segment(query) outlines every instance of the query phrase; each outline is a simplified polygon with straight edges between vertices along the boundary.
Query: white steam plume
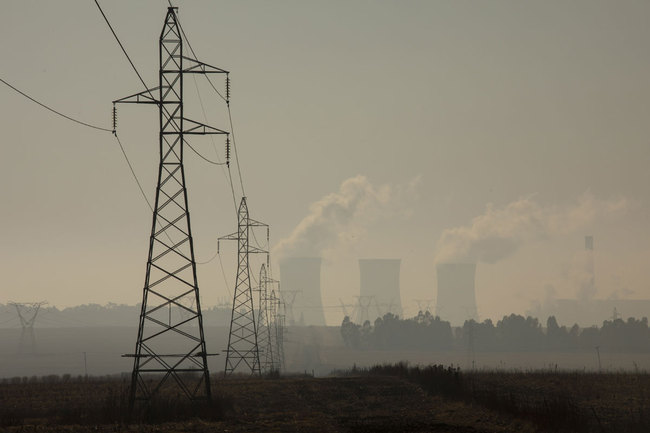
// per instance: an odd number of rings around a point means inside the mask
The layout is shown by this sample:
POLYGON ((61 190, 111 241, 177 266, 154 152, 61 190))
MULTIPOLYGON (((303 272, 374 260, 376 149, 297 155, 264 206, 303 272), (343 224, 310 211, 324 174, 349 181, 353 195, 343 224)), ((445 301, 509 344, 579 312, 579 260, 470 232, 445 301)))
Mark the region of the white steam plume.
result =
POLYGON ((376 187, 371 184, 365 176, 360 175, 344 180, 338 191, 325 196, 310 206, 309 213, 296 227, 288 237, 280 240, 274 249, 274 254, 279 257, 316 256, 322 256, 331 248, 342 243, 358 240, 365 232, 365 224, 375 219, 380 215, 384 217, 394 215, 398 209, 402 216, 408 216, 408 211, 403 205, 404 199, 414 194, 419 181, 419 176, 415 178, 406 185, 400 186, 383 185, 376 187))
POLYGON ((474 262, 495 263, 512 255, 524 244, 576 231, 601 218, 616 214, 623 214, 629 205, 625 199, 611 200, 602 200, 595 198, 592 194, 586 193, 581 196, 576 204, 565 207, 549 206, 545 208, 530 198, 524 198, 500 208, 488 204, 484 214, 474 218, 470 225, 448 229, 443 232, 437 246, 436 262, 474 262))

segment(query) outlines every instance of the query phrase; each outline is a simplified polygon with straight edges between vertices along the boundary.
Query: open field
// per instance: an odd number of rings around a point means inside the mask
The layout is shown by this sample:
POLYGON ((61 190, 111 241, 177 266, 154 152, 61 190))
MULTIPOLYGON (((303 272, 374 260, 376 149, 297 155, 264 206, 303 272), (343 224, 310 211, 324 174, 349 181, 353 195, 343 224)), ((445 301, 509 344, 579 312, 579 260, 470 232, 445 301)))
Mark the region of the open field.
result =
MULTIPOLYGON (((599 362, 595 351, 555 352, 484 352, 468 353, 466 348, 448 351, 402 350, 356 350, 344 346, 339 327, 288 327, 285 344, 286 370, 292 372, 313 372, 317 376, 324 376, 334 369, 343 369, 354 365, 367 367, 380 363, 393 363, 403 361, 423 365, 434 364, 455 365, 467 370, 471 368, 509 370, 547 369, 597 371, 599 362)), ((74 376, 87 374, 95 376, 119 374, 132 371, 132 359, 120 356, 133 351, 137 329, 132 327, 77 327, 73 328, 49 328, 35 329, 37 346, 33 349, 28 345, 20 351, 21 329, 0 328, 0 379, 18 376, 36 376, 69 374, 74 376)), ((602 370, 609 372, 630 371, 650 371, 650 352, 627 353, 600 349, 602 370)), ((228 328, 207 326, 205 331, 209 353, 221 353, 227 346, 228 328)), ((209 358, 210 372, 217 373, 223 371, 225 356, 213 356, 209 358)))
POLYGON ((650 408, 645 394, 650 387, 650 376, 643 374, 600 374, 541 372, 518 373, 496 372, 464 372, 439 366, 411 368, 402 363, 371 369, 351 369, 332 377, 318 378, 308 377, 254 378, 238 377, 213 381, 214 401, 209 407, 192 407, 172 390, 156 402, 146 415, 139 414, 139 422, 126 422, 126 378, 76 378, 52 376, 36 379, 6 379, 0 382, 0 430, 11 432, 34 430, 46 432, 117 431, 203 432, 214 431, 245 432, 261 431, 280 432, 558 432, 645 432, 650 424, 650 408))

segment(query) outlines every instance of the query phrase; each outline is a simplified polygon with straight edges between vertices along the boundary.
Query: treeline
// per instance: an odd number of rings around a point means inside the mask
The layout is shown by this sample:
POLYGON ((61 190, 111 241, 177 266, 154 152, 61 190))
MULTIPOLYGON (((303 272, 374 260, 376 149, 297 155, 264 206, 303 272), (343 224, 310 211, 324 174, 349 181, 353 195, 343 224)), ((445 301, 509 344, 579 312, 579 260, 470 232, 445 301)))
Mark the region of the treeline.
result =
MULTIPOLYGON (((137 326, 139 316, 141 312, 141 304, 131 305, 109 303, 105 305, 95 304, 87 304, 59 309, 54 306, 42 306, 39 310, 34 325, 37 328, 76 327, 88 327, 133 326, 137 326)), ((229 326, 231 315, 231 306, 220 305, 209 308, 202 308, 203 322, 205 326, 229 326)), ((0 304, 0 328, 19 328, 21 323, 16 308, 12 305, 6 305, 0 304)), ((32 317, 33 311, 23 313, 28 317, 32 317)))
POLYGON ((512 314, 504 317, 495 324, 489 319, 479 323, 473 320, 466 321, 462 327, 452 328, 449 322, 444 321, 428 312, 424 313, 420 312, 415 318, 402 319, 390 313, 376 319, 373 325, 368 320, 362 325, 352 323, 348 316, 344 318, 340 331, 345 345, 351 348, 371 350, 467 350, 479 352, 508 351, 590 351, 597 347, 604 351, 650 352, 650 332, 647 318, 638 319, 632 318, 625 320, 619 319, 604 321, 601 327, 580 328, 577 324, 571 327, 559 326, 554 316, 549 317, 544 328, 537 318, 512 314))

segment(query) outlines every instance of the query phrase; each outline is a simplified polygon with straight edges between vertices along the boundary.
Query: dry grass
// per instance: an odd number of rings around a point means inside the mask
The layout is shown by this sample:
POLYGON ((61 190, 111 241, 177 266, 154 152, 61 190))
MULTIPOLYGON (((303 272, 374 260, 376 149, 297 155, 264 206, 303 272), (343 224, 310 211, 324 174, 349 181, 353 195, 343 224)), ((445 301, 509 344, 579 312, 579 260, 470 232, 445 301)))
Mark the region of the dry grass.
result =
POLYGON ((534 432, 530 425, 461 402, 446 400, 427 394, 417 385, 403 379, 392 377, 339 377, 319 378, 300 377, 262 378, 238 377, 214 381, 213 388, 219 395, 217 411, 199 413, 182 401, 170 395, 169 400, 156 403, 157 410, 166 412, 164 417, 158 414, 152 419, 128 423, 124 419, 124 410, 126 383, 123 379, 109 378, 86 380, 82 378, 54 382, 32 381, 0 384, 0 431, 16 432, 36 430, 46 432, 122 431, 197 432, 227 431, 232 432, 430 432, 534 432))
POLYGON ((650 414, 647 395, 650 389, 650 375, 643 373, 598 373, 539 371, 478 371, 462 372, 458 369, 444 366, 410 367, 405 363, 397 363, 362 369, 354 369, 343 373, 348 375, 401 377, 419 385, 429 393, 473 404, 532 423, 545 431, 638 433, 650 431, 650 414))

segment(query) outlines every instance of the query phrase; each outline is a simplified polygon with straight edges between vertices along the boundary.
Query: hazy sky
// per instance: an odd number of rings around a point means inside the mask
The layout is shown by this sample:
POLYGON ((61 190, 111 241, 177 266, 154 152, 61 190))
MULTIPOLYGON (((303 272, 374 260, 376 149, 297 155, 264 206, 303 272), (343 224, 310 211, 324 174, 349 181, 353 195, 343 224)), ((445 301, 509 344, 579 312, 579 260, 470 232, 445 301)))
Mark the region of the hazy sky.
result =
MULTIPOLYGON (((233 120, 251 217, 271 224, 272 245, 301 236, 298 227, 318 222, 336 235, 318 244, 325 261, 322 273, 325 305, 352 302, 359 289, 358 258, 402 258, 402 302, 407 314, 415 314, 415 299, 435 298, 435 260, 478 260, 476 287, 480 318, 524 311, 548 295, 575 297, 578 291, 584 234, 595 235, 597 297, 649 298, 650 148, 650 3, 643 1, 228 1, 175 1, 188 38, 201 60, 231 71, 233 120), (318 215, 329 202, 340 206, 344 213, 318 215)), ((94 302, 140 302, 151 217, 113 136, 60 119, 4 86, 0 88, 2 243, 0 302, 46 300, 59 307, 94 302)), ((0 18, 1 77, 58 110, 89 123, 110 127, 111 101, 143 89, 92 1, 56 1, 6 0, 0 18)), ((221 169, 187 153, 187 180, 197 260, 209 260, 216 251, 216 238, 236 230, 231 190, 221 169)), ((140 72, 152 87, 157 84, 158 39, 166 11, 166 1, 105 1, 100 2, 140 72)), ((118 132, 149 197, 153 197, 157 164, 157 115, 155 107, 129 105, 118 107, 118 132)), ((186 117, 205 121, 196 94, 199 87, 210 125, 229 130, 224 105, 201 77, 186 80, 186 117)), ((212 305, 229 295, 217 260, 198 268, 203 304, 212 305)), ((221 253, 231 291, 235 273, 235 245, 226 245, 221 253)), ((207 156, 215 157, 210 139, 199 137, 191 142, 207 156)), ((222 141, 216 145, 223 158, 222 141)))

